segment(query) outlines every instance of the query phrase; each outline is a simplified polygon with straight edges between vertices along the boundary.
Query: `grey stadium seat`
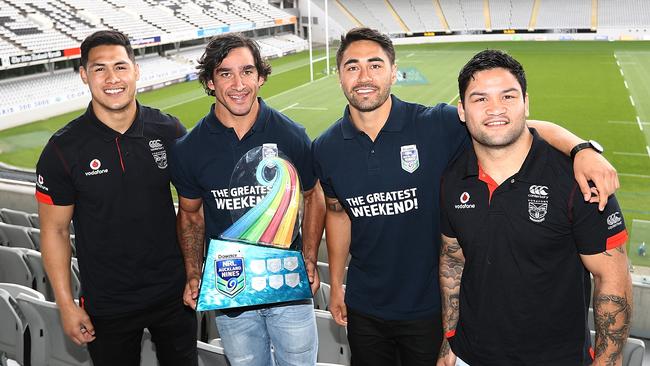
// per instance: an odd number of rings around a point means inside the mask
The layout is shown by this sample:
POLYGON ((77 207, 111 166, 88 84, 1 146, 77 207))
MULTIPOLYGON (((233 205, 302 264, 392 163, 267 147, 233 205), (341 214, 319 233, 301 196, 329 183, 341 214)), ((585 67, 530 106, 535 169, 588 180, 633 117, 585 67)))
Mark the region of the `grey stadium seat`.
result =
POLYGON ((37 299, 22 294, 17 297, 17 303, 28 321, 31 337, 31 359, 33 365, 82 366, 92 366, 87 348, 75 345, 64 333, 61 325, 59 312, 55 303, 37 299))
POLYGON ((315 309, 322 310, 329 310, 329 304, 330 294, 331 288, 329 284, 321 282, 318 291, 314 295, 314 305, 315 309))
POLYGON ((0 211, 0 216, 2 216, 3 222, 10 224, 26 227, 32 227, 32 222, 30 221, 29 214, 25 212, 21 211, 14 210, 6 208, 2 208, 0 211))
MULTIPOLYGON (((638 339, 632 338, 628 338, 623 350, 623 357, 622 366, 642 366, 645 352, 645 345, 643 341, 638 339)), ((595 343, 595 332, 591 330, 591 337, 592 345, 596 344, 595 343)))
POLYGON ((24 335, 27 328, 27 322, 17 305, 16 301, 10 293, 5 290, 0 288, 0 324, 3 324, 0 327, 0 363, 6 365, 5 359, 9 358, 19 363, 24 365, 24 335))
POLYGON ((350 351, 345 328, 336 323, 329 312, 319 310, 315 310, 316 321, 318 333, 319 346, 317 360, 318 362, 331 363, 346 365, 350 365, 350 351))
POLYGON ((31 288, 17 284, 0 282, 0 289, 7 291, 15 300, 20 294, 24 294, 38 299, 45 300, 45 297, 39 292, 31 288))
POLYGON ((32 287, 33 277, 31 271, 24 258, 23 253, 23 249, 19 248, 0 247, 0 282, 7 282, 22 285, 28 287, 32 287))
POLYGON ((222 347, 215 345, 198 341, 197 340, 197 344, 199 363, 198 361, 199 366, 229 366, 230 364, 227 360, 225 353, 222 347))
POLYGON ((32 249, 36 250, 37 249, 32 240, 29 233, 29 229, 26 227, 8 224, 4 223, 0 223, 0 229, 4 234, 5 246, 32 249))
POLYGON ((32 227, 35 228, 40 228, 40 220, 38 214, 37 214, 33 213, 35 214, 30 214, 29 217, 31 224, 32 227))

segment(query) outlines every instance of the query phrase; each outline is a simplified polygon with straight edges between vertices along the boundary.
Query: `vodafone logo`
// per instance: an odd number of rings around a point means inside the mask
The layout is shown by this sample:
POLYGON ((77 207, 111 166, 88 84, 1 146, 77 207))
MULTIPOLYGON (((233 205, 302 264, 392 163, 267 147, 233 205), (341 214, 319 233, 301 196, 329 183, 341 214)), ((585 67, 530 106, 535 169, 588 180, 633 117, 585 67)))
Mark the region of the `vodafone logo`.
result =
POLYGON ((100 168, 102 164, 100 160, 95 158, 90 161, 89 166, 91 169, 91 171, 85 172, 84 173, 85 176, 94 176, 108 173, 109 169, 100 169, 100 168))
POLYGON ((89 165, 92 170, 98 170, 101 166, 101 161, 97 159, 93 159, 90 163, 89 165))
POLYGON ((471 197, 469 193, 465 191, 460 195, 459 200, 460 200, 460 204, 458 204, 454 205, 454 208, 459 209, 473 209, 477 206, 473 203, 468 203, 471 197))
POLYGON ((42 175, 39 174, 38 177, 38 183, 42 185, 44 183, 44 179, 43 179, 42 175))

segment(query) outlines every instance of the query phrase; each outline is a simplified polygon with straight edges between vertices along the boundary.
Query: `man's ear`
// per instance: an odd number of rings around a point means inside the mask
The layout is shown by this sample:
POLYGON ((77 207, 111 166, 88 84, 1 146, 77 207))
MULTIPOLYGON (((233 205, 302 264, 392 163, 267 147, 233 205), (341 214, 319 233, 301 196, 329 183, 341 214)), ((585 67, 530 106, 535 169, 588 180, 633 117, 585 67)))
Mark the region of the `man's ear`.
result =
POLYGON ((457 109, 459 117, 460 120, 465 123, 466 122, 465 117, 465 110, 464 112, 463 102, 460 100, 459 99, 457 109))

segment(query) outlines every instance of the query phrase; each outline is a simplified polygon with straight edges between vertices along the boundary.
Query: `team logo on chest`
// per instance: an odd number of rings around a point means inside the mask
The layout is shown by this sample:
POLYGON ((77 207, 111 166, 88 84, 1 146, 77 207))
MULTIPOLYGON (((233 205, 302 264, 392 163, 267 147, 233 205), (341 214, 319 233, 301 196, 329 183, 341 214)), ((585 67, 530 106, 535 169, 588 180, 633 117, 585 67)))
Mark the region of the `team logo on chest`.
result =
POLYGON ((410 173, 412 173, 419 168, 419 159, 417 147, 416 145, 405 145, 401 147, 400 151, 400 155, 401 165, 402 169, 410 173))
POLYGON ((532 185, 529 187, 528 200, 528 207, 529 219, 534 222, 539 223, 543 222, 548 211, 548 206, 549 190, 548 186, 538 185, 532 185))
POLYGON ((160 139, 150 140, 149 143, 150 150, 155 161, 159 169, 165 169, 167 166, 167 157, 166 152, 162 143, 160 139))

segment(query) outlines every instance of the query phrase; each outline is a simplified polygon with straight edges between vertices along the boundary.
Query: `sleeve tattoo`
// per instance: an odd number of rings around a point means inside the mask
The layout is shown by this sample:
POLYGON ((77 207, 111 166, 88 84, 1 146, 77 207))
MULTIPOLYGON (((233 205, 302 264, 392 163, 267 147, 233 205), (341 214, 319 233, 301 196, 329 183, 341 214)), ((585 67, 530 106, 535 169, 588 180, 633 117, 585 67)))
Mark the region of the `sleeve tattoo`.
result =
POLYGON ((596 294, 594 297, 594 318, 596 335, 595 346, 595 356, 596 358, 607 353, 608 349, 610 350, 609 355, 606 360, 606 365, 615 365, 619 357, 622 357, 622 352, 628 336, 630 327, 631 311, 631 305, 628 301, 627 296, 621 296, 610 294, 596 294))
POLYGON ((183 254, 187 272, 193 275, 200 276, 200 273, 203 260, 203 254, 204 226, 190 222, 185 226, 180 228, 179 232, 181 249, 183 254))
MULTIPOLYGON (((464 266, 464 259, 461 248, 457 240, 453 238, 448 238, 443 236, 440 257, 440 270, 439 268, 442 296, 443 330, 446 333, 456 328, 459 316, 459 299, 461 279, 464 266)), ((443 357, 449 353, 449 343, 445 340, 440 352, 439 357, 443 357)))

